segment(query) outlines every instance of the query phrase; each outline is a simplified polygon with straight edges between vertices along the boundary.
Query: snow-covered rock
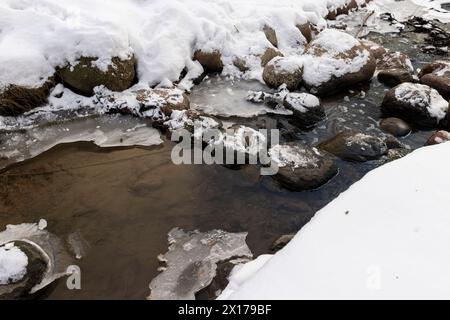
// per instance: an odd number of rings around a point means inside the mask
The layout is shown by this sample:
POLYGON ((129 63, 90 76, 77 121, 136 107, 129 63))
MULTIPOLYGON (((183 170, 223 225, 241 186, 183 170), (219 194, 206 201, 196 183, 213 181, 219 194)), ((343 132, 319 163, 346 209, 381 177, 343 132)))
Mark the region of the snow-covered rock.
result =
POLYGON ((28 258, 25 253, 12 243, 0 246, 0 285, 4 285, 16 282, 20 280, 25 276, 26 272, 26 268, 28 264, 28 258))
POLYGON ((383 83, 392 87, 404 82, 412 82, 414 79, 413 75, 414 73, 414 69, 410 60, 408 56, 405 53, 388 51, 377 61, 377 70, 378 72, 377 77, 379 81, 383 83))
POLYGON ((433 62, 422 67, 420 74, 420 82, 431 87, 435 89, 446 99, 450 99, 450 60, 438 60, 433 62))
POLYGON ((327 182, 336 175, 338 171, 335 159, 330 155, 325 152, 301 144, 297 142, 276 145, 269 149, 270 160, 278 166, 278 172, 274 177, 282 186, 288 189, 298 191, 310 190, 318 188, 327 182))
POLYGON ((450 132, 444 130, 440 130, 436 132, 426 141, 425 145, 432 145, 439 144, 450 141, 450 132))
POLYGON ((442 120, 446 117, 449 103, 434 89, 425 85, 409 83, 402 83, 388 91, 383 101, 381 108, 382 111, 385 115, 398 117, 420 127, 437 127, 442 120))
POLYGON ((350 35, 341 31, 334 29, 326 29, 319 34, 307 47, 303 59, 303 84, 313 92, 321 96, 335 93, 340 90, 371 79, 375 70, 376 62, 369 50, 356 39, 350 35))
POLYGON ((344 160, 364 162, 366 161, 378 159, 386 153, 388 149, 385 142, 381 139, 377 137, 358 132, 348 130, 340 133, 330 139, 319 144, 319 148, 328 152, 344 160))
POLYGON ((263 73, 263 78, 265 82, 269 87, 276 88, 280 87, 282 85, 286 85, 288 90, 297 90, 302 80, 303 60, 299 57, 293 56, 291 57, 276 57, 271 60, 265 67, 263 73))
POLYGON ((237 299, 439 299, 450 299, 450 260, 448 254, 450 219, 448 212, 448 186, 450 142, 419 149, 401 159, 389 163, 372 171, 323 209, 307 224, 285 248, 272 257, 264 256, 235 270, 230 278, 230 283, 220 298, 237 299))
POLYGON ((317 123, 325 118, 325 109, 321 104, 319 99, 315 96, 311 94, 305 93, 287 93, 284 99, 283 104, 287 109, 293 111, 293 123, 301 128, 306 129, 313 127, 317 123))

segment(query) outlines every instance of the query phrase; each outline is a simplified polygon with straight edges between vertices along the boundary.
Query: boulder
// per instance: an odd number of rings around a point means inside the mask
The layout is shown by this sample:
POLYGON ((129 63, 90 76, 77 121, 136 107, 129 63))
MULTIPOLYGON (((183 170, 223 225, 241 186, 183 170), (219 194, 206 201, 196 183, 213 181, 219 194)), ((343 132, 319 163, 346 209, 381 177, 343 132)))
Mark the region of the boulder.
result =
POLYGON ((312 93, 316 93, 320 96, 330 95, 344 89, 369 80, 372 78, 376 67, 376 61, 370 51, 356 39, 350 35, 341 31, 333 29, 326 29, 319 34, 305 49, 303 76, 303 83, 312 93))
POLYGON ((263 78, 266 83, 269 87, 276 88, 280 87, 281 85, 285 84, 288 90, 294 90, 298 88, 301 82, 302 78, 302 74, 303 62, 301 58, 293 56, 294 57, 276 57, 271 60, 265 67, 263 73, 263 78))
POLYGON ((344 131, 338 134, 334 137, 326 141, 319 144, 318 148, 326 151, 344 160, 350 161, 363 162, 378 159, 386 153, 388 149, 384 141, 377 137, 361 133, 348 130, 349 131, 344 131))
POLYGON ((306 40, 307 43, 311 42, 311 41, 313 37, 311 25, 309 22, 305 22, 307 23, 299 24, 297 26, 298 30, 299 30, 306 40))
POLYGON ((276 57, 283 57, 283 54, 279 51, 275 49, 271 48, 267 48, 263 55, 261 57, 261 66, 264 67, 273 59, 276 57))
POLYGON ((450 99, 450 60, 438 60, 424 66, 421 70, 419 75, 421 83, 429 86, 435 89, 446 99, 450 99))
POLYGON ((389 162, 402 158, 412 152, 412 150, 404 148, 397 148, 393 149, 389 149, 384 157, 384 161, 385 163, 389 162))
POLYGON ((403 119, 409 123, 419 127, 428 128, 433 128, 438 126, 446 117, 448 109, 448 102, 435 90, 428 86, 419 84, 407 83, 403 83, 388 91, 383 101, 381 108, 383 115, 397 117, 403 119))
POLYGON ((50 90, 54 85, 53 79, 49 79, 40 87, 27 87, 15 85, 9 85, 2 89, 0 89, 0 116, 17 116, 34 108, 39 107, 47 103, 50 90))
POLYGON ((271 161, 277 164, 279 168, 278 173, 273 177, 279 182, 281 186, 291 190, 298 191, 312 190, 318 188, 330 180, 339 172, 336 163, 335 158, 325 152, 294 142, 290 143, 273 146, 269 151, 271 161))
POLYGON ((365 39, 360 41, 366 48, 366 49, 370 51, 373 56, 377 61, 383 57, 387 52, 387 49, 380 45, 370 40, 365 39))
POLYGON ((131 87, 135 80, 135 59, 133 55, 127 59, 123 60, 117 57, 113 57, 106 70, 104 70, 95 64, 98 58, 90 57, 82 57, 73 65, 69 64, 64 67, 57 70, 57 75, 63 83, 66 86, 70 88, 74 91, 83 95, 89 96, 93 95, 93 89, 98 86, 103 85, 107 88, 113 91, 123 91, 131 87))
POLYGON ((198 61, 202 66, 204 68, 205 72, 222 72, 224 66, 221 58, 221 54, 219 50, 213 50, 209 52, 204 51, 200 50, 196 50, 198 51, 195 51, 193 59, 198 61))
POLYGON ((287 93, 285 97, 283 102, 283 106, 293 112, 293 123, 297 126, 303 129, 308 129, 312 127, 320 121, 325 118, 325 109, 321 104, 319 99, 315 96, 307 93, 287 93))
POLYGON ((278 43, 277 36, 275 30, 271 27, 267 25, 265 25, 263 29, 263 31, 268 41, 275 47, 279 46, 278 45, 278 43))
POLYGON ((413 82, 414 78, 414 69, 411 62, 409 58, 406 54, 399 52, 394 52, 388 51, 378 60, 377 65, 378 74, 377 77, 379 81, 387 85, 392 87, 404 82, 413 82))
POLYGON ((440 131, 435 132, 427 141, 425 144, 426 146, 439 144, 450 141, 450 132, 442 130, 438 130, 440 131))
POLYGON ((407 123, 401 119, 393 117, 389 117, 391 118, 386 118, 381 121, 380 124, 380 129, 384 131, 385 132, 389 133, 396 137, 401 137, 407 135, 411 132, 411 128, 408 123, 407 123))

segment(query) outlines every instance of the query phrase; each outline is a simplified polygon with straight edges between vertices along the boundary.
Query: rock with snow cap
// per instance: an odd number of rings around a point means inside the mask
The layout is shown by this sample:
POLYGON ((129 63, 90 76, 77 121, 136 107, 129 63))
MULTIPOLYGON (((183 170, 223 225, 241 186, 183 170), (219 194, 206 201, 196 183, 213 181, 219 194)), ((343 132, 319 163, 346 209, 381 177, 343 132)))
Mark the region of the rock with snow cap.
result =
POLYGON ((326 152, 315 149, 297 142, 291 142, 289 143, 276 145, 269 149, 270 160, 278 166, 278 172, 274 177, 280 184, 284 188, 295 191, 301 191, 312 190, 318 188, 330 180, 339 172, 336 163, 335 158, 326 152))
POLYGON ((110 90, 115 91, 123 91, 131 87, 135 79, 135 60, 134 56, 131 56, 127 59, 123 60, 117 57, 113 57, 110 63, 105 70, 96 65, 98 58, 88 57, 82 57, 74 64, 69 64, 61 69, 57 70, 57 75, 66 86, 81 94, 89 96, 93 95, 95 87, 103 85, 110 90))
POLYGON ((433 128, 444 122, 448 111, 448 102, 434 89, 425 85, 409 83, 403 83, 391 89, 386 95, 381 106, 383 114, 400 118, 415 126, 427 128, 433 128))
POLYGON ((302 80, 302 76, 303 62, 301 58, 293 56, 294 57, 276 57, 271 60, 265 67, 263 73, 263 78, 265 82, 268 86, 273 88, 277 88, 284 84, 285 84, 288 90, 294 90, 298 88, 302 80))
POLYGON ((419 75, 421 83, 429 86, 435 89, 446 99, 450 99, 450 60, 438 60, 424 66, 421 70, 419 75))
POLYGON ((358 132, 348 130, 340 133, 330 139, 319 144, 318 148, 326 151, 344 160, 350 161, 363 162, 378 159, 386 153, 388 149, 385 142, 381 139, 377 137, 358 132))
POLYGON ((312 127, 320 121, 325 118, 325 109, 321 104, 319 99, 315 96, 311 94, 305 93, 287 93, 284 99, 283 104, 287 109, 293 111, 293 118, 292 122, 297 126, 304 129, 308 129, 312 127))
POLYGON ((370 51, 356 39, 350 35, 341 31, 334 29, 327 29, 323 31, 306 47, 304 56, 303 83, 312 93, 316 93, 320 96, 330 95, 344 89, 369 80, 372 78, 376 67, 376 61, 370 51))
POLYGON ((436 132, 427 140, 427 141, 425 144, 426 146, 439 144, 442 143, 450 141, 450 132, 444 130, 440 130, 436 132))
POLYGON ((396 52, 388 51, 378 60, 377 65, 378 74, 377 77, 379 81, 387 85, 392 87, 404 82, 412 82, 414 79, 414 69, 411 62, 409 58, 406 54, 400 52, 396 52))

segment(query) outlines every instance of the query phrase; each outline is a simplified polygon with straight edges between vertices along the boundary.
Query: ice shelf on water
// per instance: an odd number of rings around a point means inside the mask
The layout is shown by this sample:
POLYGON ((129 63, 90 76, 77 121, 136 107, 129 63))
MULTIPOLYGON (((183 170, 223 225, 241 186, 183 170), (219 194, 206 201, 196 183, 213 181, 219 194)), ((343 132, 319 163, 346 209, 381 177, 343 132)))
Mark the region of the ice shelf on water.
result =
POLYGON ((151 126, 151 122, 146 119, 142 119, 129 116, 113 115, 104 115, 85 118, 79 118, 68 121, 51 123, 41 126, 37 126, 21 130, 5 131, 0 134, 0 168, 16 162, 22 161, 36 156, 46 151, 59 144, 77 142, 83 141, 92 142, 101 147, 151 146, 161 144, 162 142, 159 131, 151 126))
POLYGON ((245 241, 248 233, 230 233, 220 230, 214 230, 203 233, 198 231, 186 232, 182 229, 174 228, 168 234, 169 250, 166 254, 159 256, 159 259, 167 264, 162 273, 152 280, 150 284, 151 294, 148 299, 157 300, 194 300, 197 292, 208 286, 216 275, 217 264, 218 262, 241 258, 251 258, 252 254, 245 241))
POLYGON ((229 79, 217 76, 212 76, 204 81, 193 89, 190 99, 191 101, 191 108, 213 116, 228 117, 236 117, 249 118, 260 115, 269 114, 291 114, 291 112, 285 109, 277 109, 271 108, 265 105, 252 103, 246 100, 249 91, 268 91, 267 87, 261 83, 256 81, 248 81, 237 79, 229 79))

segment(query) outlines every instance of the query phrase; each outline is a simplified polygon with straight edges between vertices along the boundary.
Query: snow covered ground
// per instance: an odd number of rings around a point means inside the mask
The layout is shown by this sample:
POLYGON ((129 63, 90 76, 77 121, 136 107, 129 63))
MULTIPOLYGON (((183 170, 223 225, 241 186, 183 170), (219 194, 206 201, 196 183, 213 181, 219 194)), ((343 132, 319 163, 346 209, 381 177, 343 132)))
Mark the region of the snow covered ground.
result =
POLYGON ((387 164, 371 172, 319 212, 296 236, 285 248, 272 257, 264 256, 233 272, 228 286, 222 294, 221 299, 414 299, 450 299, 450 256, 448 252, 450 221, 448 203, 450 142, 438 145, 419 149, 404 158, 387 164))

